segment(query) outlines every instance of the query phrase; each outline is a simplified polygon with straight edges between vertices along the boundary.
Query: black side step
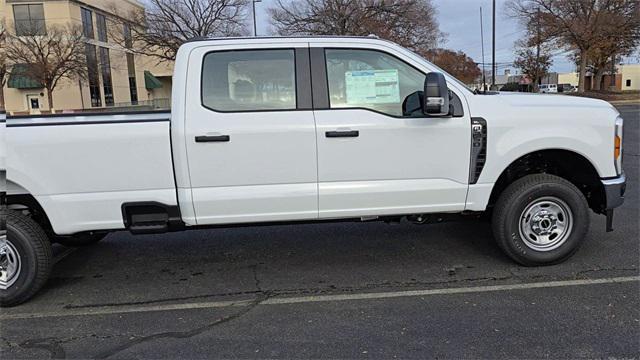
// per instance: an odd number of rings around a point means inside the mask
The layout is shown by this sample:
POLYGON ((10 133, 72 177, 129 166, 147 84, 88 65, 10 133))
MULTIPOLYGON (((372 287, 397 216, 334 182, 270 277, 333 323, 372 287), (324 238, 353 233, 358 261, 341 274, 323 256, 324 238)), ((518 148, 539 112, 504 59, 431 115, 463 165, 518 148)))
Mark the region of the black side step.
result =
POLYGON ((133 203, 126 203, 122 205, 123 222, 126 228, 133 234, 155 234, 181 230, 185 227, 181 219, 180 211, 178 206, 173 206, 155 202, 135 202, 133 203))

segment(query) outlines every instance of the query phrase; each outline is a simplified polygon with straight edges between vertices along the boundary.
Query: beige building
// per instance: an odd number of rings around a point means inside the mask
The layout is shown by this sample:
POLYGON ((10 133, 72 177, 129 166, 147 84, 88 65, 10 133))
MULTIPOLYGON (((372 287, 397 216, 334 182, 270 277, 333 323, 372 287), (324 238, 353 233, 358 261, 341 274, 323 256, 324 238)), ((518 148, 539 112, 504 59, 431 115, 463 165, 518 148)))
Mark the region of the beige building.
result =
MULTIPOLYGON (((636 91, 640 90, 640 64, 621 64, 616 66, 615 83, 615 88, 612 90, 623 91, 636 91)), ((557 84, 570 84, 577 87, 578 85, 579 75, 576 71, 571 73, 562 73, 558 74, 557 84)), ((602 80, 602 89, 612 89, 612 81, 610 73, 604 73, 602 80)), ((587 72, 585 87, 588 90, 593 88, 591 74, 587 72)))
POLYGON ((575 87, 577 87, 579 82, 579 74, 576 72, 572 72, 568 73, 559 73, 557 83, 560 84, 569 84, 575 87))
POLYGON ((618 71, 622 77, 621 86, 621 90, 625 91, 629 90, 633 90, 637 91, 640 90, 640 64, 622 64, 618 66, 618 71))
MULTIPOLYGON (((53 101, 56 111, 78 111, 97 110, 110 107, 118 108, 135 106, 140 107, 168 107, 171 89, 172 65, 158 64, 155 59, 135 54, 114 42, 109 36, 119 30, 124 36, 128 28, 115 20, 112 8, 123 14, 135 9, 143 8, 143 4, 137 0, 0 0, 0 15, 4 20, 9 33, 20 35, 20 24, 29 24, 45 31, 48 26, 75 24, 81 25, 86 38, 87 80, 71 80, 65 79, 53 90, 53 101)), ((6 111, 10 113, 36 113, 49 110, 46 91, 41 85, 24 76, 16 75, 17 71, 8 77, 4 90, 6 111)))

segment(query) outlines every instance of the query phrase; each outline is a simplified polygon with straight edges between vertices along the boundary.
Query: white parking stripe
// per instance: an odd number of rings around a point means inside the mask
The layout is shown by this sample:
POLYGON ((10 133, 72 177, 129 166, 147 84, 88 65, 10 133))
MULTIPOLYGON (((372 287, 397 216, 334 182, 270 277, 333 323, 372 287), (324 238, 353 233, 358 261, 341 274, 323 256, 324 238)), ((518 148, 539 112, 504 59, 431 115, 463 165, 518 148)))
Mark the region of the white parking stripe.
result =
POLYGON ((181 310, 212 308, 218 308, 238 306, 247 306, 256 302, 251 300, 241 300, 239 301, 226 301, 210 302, 194 303, 174 304, 147 306, 149 305, 121 306, 105 306, 97 308, 90 308, 72 309, 40 313, 27 313, 5 314, 0 315, 0 320, 19 319, 26 319, 56 317, 81 316, 96 315, 105 315, 129 313, 136 313, 162 311, 181 310))
MULTIPOLYGON (((555 281, 517 284, 484 286, 449 288, 387 292, 328 295, 296 297, 269 298, 258 303, 258 305, 275 305, 322 302, 368 300, 409 297, 489 292, 547 288, 622 283, 640 281, 640 276, 612 277, 611 278, 555 281)), ((0 315, 0 320, 23 319, 77 316, 104 315, 178 310, 182 310, 247 306, 255 304, 257 300, 253 299, 245 300, 158 305, 109 306, 87 309, 73 309, 40 313, 26 313, 4 314, 0 315)))
POLYGON ((336 295, 314 296, 291 298, 272 298, 260 303, 264 305, 302 303, 332 301, 360 300, 379 299, 403 297, 413 297, 437 295, 489 292, 528 289, 560 287, 589 285, 602 284, 621 283, 635 281, 640 281, 640 276, 631 276, 629 277, 623 277, 596 279, 557 281, 489 286, 466 287, 425 290, 400 291, 396 292, 368 293, 336 295))

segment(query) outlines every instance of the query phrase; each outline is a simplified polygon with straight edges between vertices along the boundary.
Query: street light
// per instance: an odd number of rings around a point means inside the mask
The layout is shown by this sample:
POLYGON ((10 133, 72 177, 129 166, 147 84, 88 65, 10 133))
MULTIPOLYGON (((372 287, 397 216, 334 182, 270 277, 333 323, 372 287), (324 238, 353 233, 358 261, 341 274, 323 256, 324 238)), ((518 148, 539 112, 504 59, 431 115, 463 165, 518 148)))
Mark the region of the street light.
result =
POLYGON ((262 2, 262 0, 252 0, 253 12, 253 22, 254 32, 254 36, 257 36, 257 32, 256 17, 256 8, 255 4, 258 2, 262 2))

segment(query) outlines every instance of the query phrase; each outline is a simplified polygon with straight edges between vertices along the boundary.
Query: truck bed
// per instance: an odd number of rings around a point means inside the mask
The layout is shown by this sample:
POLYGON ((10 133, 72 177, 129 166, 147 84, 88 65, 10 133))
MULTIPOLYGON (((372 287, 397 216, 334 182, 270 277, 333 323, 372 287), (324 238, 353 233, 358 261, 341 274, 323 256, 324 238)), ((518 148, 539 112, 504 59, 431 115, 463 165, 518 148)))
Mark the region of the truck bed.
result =
POLYGON ((31 194, 48 215, 54 231, 58 236, 93 230, 124 229, 122 203, 148 202, 154 201, 169 205, 177 205, 170 139, 170 112, 145 112, 72 114, 8 117, 6 125, 6 156, 7 194, 31 194))

